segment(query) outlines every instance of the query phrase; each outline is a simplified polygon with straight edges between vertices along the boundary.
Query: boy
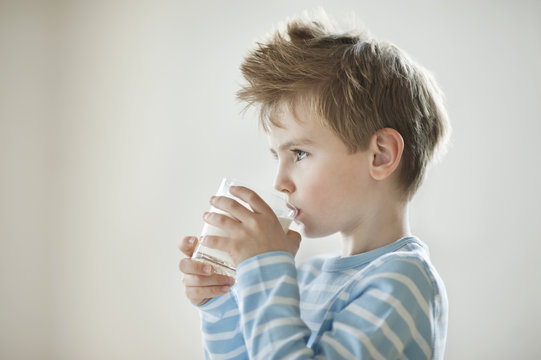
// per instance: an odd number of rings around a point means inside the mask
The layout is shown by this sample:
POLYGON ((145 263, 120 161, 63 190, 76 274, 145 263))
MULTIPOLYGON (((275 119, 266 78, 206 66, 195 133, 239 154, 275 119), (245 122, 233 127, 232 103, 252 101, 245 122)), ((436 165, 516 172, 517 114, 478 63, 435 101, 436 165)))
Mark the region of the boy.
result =
MULTIPOLYGON (((239 92, 239 99, 261 106, 261 121, 268 135, 271 151, 279 163, 274 187, 287 195, 289 203, 298 209, 296 220, 306 237, 318 237, 340 232, 342 240, 342 256, 314 258, 297 267, 294 259, 301 237, 294 231, 283 232, 275 215, 256 193, 244 187, 233 187, 230 192, 251 205, 253 212, 227 197, 212 197, 210 201, 215 207, 229 213, 232 217, 206 212, 203 220, 228 232, 228 237, 205 236, 205 245, 229 252, 237 266, 237 280, 214 273, 209 266, 186 258, 180 262, 187 296, 201 311, 205 358, 234 359, 307 359, 311 358, 346 359, 443 359, 447 327, 447 299, 443 282, 430 262, 427 247, 410 233, 406 207, 422 180, 429 161, 446 136, 448 125, 440 91, 427 73, 393 45, 377 41, 364 34, 338 33, 322 21, 290 21, 285 32, 279 31, 249 54, 241 67, 248 84, 239 92)), ((179 245, 180 250, 190 257, 196 244, 195 237, 186 237, 179 245)))

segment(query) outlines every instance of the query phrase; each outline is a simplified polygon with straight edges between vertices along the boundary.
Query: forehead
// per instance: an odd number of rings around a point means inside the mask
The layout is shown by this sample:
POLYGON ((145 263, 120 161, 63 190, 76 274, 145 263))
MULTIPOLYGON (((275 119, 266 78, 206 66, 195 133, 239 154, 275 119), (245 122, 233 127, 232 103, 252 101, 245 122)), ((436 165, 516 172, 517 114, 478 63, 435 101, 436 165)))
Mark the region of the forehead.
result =
POLYGON ((311 132, 322 126, 321 122, 308 105, 303 102, 298 102, 290 103, 283 101, 278 104, 270 111, 268 121, 268 132, 270 133, 282 130, 293 131, 300 131, 311 132))
POLYGON ((323 143, 331 139, 334 135, 328 128, 324 126, 320 118, 311 111, 309 107, 301 103, 291 104, 282 103, 278 106, 270 113, 267 131, 271 147, 277 148, 284 143, 293 143, 298 142, 314 144, 323 143))

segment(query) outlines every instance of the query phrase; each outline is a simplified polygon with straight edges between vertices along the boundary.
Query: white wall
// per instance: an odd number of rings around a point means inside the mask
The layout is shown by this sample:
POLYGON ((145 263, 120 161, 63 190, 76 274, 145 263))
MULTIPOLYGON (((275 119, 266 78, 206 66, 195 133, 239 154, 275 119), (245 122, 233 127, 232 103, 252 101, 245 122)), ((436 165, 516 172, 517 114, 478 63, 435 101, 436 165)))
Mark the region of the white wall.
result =
MULTIPOLYGON (((541 172, 541 3, 537 1, 398 1, 237 1, 217 2, 159 0, 119 1, 15 1, 0 2, 0 359, 202 359, 197 314, 184 297, 175 242, 185 234, 198 234, 202 224, 200 217, 221 176, 230 175, 258 184, 272 183, 273 165, 264 136, 257 128, 253 112, 243 118, 233 95, 241 82, 237 65, 253 43, 279 21, 320 4, 339 20, 354 11, 377 36, 393 41, 434 72, 446 94, 454 131, 450 153, 434 168, 411 208, 414 231, 430 245, 432 257, 447 285, 451 305, 447 359, 532 359, 541 352, 541 321, 540 254, 541 172)), ((300 257, 337 247, 335 238, 304 241, 300 257)))

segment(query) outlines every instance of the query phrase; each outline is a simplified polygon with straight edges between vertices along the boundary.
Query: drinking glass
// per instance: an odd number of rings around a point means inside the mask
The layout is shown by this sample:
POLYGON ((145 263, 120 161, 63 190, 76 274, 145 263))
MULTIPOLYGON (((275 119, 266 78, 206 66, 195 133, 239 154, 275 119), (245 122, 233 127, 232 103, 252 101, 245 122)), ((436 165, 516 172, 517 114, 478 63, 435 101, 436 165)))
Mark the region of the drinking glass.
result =
MULTIPOLYGON (((296 214, 297 210, 289 205, 286 200, 280 193, 273 191, 263 191, 255 189, 251 186, 229 178, 224 178, 221 183, 216 193, 216 196, 226 196, 235 200, 247 208, 252 210, 247 203, 230 194, 229 190, 231 186, 245 186, 255 191, 272 209, 276 215, 284 231, 287 231, 296 214)), ((215 272, 235 278, 236 268, 231 258, 227 252, 211 248, 204 246, 204 240, 199 242, 198 246, 192 256, 193 259, 207 263, 213 266, 215 272)), ((200 239, 204 236, 210 235, 227 237, 228 234, 218 227, 205 223, 202 230, 200 239)), ((212 206, 209 211, 230 216, 225 212, 212 206)))

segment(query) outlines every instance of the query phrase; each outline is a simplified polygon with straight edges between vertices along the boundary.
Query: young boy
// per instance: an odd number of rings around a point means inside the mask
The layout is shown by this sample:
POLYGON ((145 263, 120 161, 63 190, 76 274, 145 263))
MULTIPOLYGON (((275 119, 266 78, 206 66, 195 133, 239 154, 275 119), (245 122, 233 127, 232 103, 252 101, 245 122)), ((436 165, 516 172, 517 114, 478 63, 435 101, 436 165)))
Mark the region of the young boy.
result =
MULTIPOLYGON (((295 221, 308 238, 340 233, 342 239, 341 256, 313 258, 297 267, 294 258, 302 237, 294 231, 284 232, 269 206, 255 193, 244 187, 232 187, 231 193, 250 204, 253 212, 227 197, 212 197, 210 201, 215 207, 229 213, 232 217, 206 212, 203 220, 228 232, 228 237, 205 236, 205 245, 229 252, 237 266, 237 280, 215 273, 209 266, 186 258, 180 262, 187 296, 201 311, 205 358, 228 359, 306 359, 315 358, 340 359, 443 359, 445 346, 448 306, 444 285, 429 259, 427 247, 410 232, 406 207, 422 181, 428 162, 446 138, 448 124, 441 93, 427 72, 393 45, 375 40, 364 34, 340 33, 324 22, 296 19, 248 55, 241 67, 248 84, 239 92, 240 99, 261 106, 261 120, 268 135, 271 151, 278 161, 275 188, 287 195, 290 204, 299 210, 295 221)), ((197 242, 196 237, 187 237, 180 242, 179 249, 190 257, 197 242)))

